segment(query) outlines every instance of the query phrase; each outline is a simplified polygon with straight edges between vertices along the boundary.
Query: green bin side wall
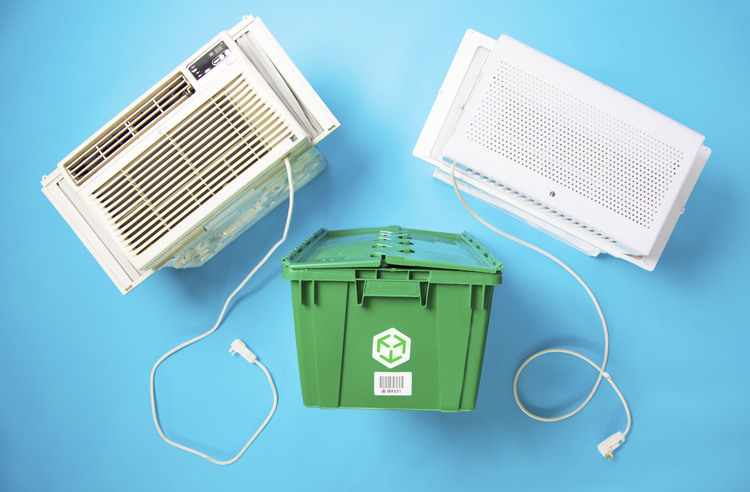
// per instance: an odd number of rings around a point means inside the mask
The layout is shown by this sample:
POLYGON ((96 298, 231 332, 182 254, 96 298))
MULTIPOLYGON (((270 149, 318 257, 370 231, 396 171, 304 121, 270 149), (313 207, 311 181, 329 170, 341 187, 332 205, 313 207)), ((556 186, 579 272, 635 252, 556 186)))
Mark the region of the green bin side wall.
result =
POLYGON ((365 297, 358 306, 357 282, 337 281, 292 280, 292 291, 298 360, 303 401, 306 406, 326 408, 369 408, 422 409, 447 411, 472 410, 475 406, 480 378, 493 289, 493 285, 449 284, 429 283, 425 307, 419 297, 365 297), (392 327, 411 337, 411 359, 390 370, 372 358, 372 341, 374 336, 392 327), (413 396, 374 396, 373 372, 413 372, 413 396))

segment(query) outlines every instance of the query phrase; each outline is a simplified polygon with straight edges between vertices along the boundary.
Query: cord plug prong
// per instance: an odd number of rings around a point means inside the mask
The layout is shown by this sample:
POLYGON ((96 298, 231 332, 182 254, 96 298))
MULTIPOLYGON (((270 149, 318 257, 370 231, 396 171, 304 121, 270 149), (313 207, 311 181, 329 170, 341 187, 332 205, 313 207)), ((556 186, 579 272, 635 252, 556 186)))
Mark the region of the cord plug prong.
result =
POLYGON ((256 363, 257 357, 246 345, 241 339, 235 339, 231 344, 229 351, 230 355, 240 354, 244 358, 250 363, 256 363))

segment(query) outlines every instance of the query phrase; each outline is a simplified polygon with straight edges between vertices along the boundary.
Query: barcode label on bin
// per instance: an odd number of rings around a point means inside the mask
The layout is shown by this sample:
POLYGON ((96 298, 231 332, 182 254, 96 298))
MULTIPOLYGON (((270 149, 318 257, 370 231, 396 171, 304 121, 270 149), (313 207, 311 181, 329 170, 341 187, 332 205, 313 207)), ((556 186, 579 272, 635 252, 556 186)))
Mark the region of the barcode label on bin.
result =
POLYGON ((412 392, 412 372, 374 372, 374 392, 375 396, 411 396, 412 392))

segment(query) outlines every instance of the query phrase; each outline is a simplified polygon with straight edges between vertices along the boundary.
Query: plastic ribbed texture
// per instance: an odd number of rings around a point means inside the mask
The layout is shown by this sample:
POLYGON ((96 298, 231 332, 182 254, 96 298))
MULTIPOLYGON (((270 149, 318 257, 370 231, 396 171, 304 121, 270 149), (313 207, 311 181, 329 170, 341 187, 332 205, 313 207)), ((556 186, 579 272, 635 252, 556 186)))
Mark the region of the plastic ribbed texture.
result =
POLYGON ((408 268, 413 267, 496 274, 502 270, 502 263, 467 233, 455 234, 401 228, 396 226, 381 228, 372 228, 331 231, 320 230, 299 246, 283 260, 285 267, 292 269, 320 269, 374 267, 387 266, 408 268))
POLYGON ((145 97, 144 101, 127 113, 124 117, 114 124, 100 132, 98 136, 76 156, 63 163, 63 167, 69 174, 76 185, 80 185, 95 174, 111 159, 135 140, 136 136, 144 132, 163 119, 168 113, 176 108, 190 97, 195 91, 182 73, 177 73, 164 85, 145 97))
POLYGON ((101 204, 127 249, 137 255, 142 253, 182 222, 195 210, 240 176, 290 134, 286 124, 259 96, 242 76, 237 76, 212 98, 201 106, 193 116, 167 132, 144 154, 131 162, 92 194, 101 204))

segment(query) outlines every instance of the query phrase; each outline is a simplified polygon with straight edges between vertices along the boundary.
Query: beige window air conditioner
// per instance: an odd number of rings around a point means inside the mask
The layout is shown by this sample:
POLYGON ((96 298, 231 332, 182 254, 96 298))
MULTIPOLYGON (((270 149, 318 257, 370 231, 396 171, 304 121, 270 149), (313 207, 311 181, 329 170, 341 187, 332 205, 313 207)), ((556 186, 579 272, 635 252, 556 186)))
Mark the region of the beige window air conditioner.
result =
POLYGON ((60 162, 54 171, 42 179, 42 190, 122 292, 126 293, 162 266, 193 267, 201 265, 289 196, 283 161, 285 157, 291 161, 296 190, 325 169, 326 161, 314 146, 340 125, 260 20, 248 17, 229 31, 221 33, 134 102, 60 162))

